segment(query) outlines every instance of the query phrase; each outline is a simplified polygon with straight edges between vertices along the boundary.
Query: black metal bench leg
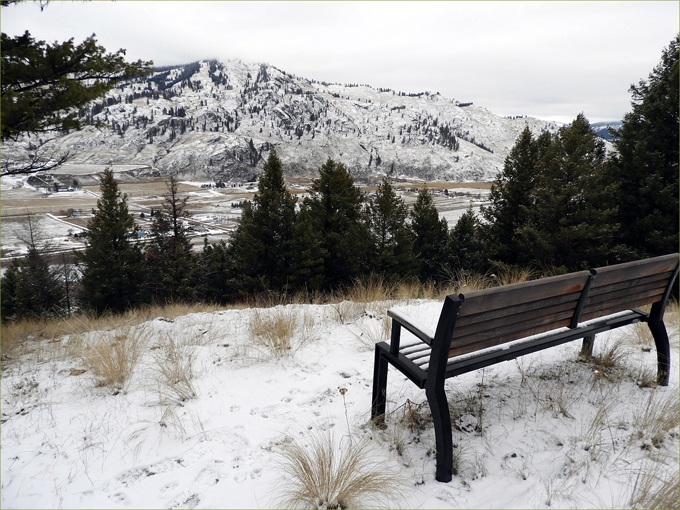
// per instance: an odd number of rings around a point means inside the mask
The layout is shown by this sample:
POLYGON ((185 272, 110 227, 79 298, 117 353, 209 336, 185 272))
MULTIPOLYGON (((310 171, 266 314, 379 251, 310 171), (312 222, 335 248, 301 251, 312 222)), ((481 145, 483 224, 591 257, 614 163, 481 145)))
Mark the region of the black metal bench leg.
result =
POLYGON ((657 353, 658 366, 657 383, 662 386, 668 386, 670 370, 670 349, 668 335, 664 323, 661 321, 656 321, 650 320, 648 325, 655 341, 657 353))
POLYGON ((587 336, 583 338, 582 347, 580 355, 586 357, 592 357, 593 347, 594 345, 595 335, 590 335, 592 336, 587 336))
POLYGON ((378 427, 385 428, 386 397, 388 366, 388 361, 382 356, 380 347, 376 344, 374 365, 373 388, 371 418, 372 422, 378 427))
POLYGON ((433 418, 435 431, 436 447, 436 480, 440 482, 448 482, 452 480, 453 464, 453 451, 452 432, 449 408, 443 385, 437 388, 430 387, 426 388, 426 394, 433 418))

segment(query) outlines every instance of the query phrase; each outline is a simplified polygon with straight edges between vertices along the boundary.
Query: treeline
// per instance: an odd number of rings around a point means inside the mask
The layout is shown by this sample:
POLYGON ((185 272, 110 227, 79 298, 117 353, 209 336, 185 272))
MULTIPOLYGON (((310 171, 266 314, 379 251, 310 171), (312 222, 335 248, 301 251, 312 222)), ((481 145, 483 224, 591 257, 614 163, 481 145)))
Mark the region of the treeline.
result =
POLYGON ((677 36, 647 80, 632 87, 632 111, 624 117, 615 153, 610 156, 583 114, 554 134, 533 135, 528 129, 521 134, 492 187, 489 205, 482 208, 480 219, 469 209, 451 229, 438 214, 427 188, 422 188, 410 212, 386 176, 370 196, 361 192, 345 165, 328 158, 306 198, 299 203, 285 187, 282 163, 272 148, 253 201, 244 203, 241 220, 229 244, 206 242, 201 252, 193 251, 184 227, 186 200, 178 196, 176 179, 170 179, 162 210, 154 216, 151 241, 144 250, 137 241, 135 223, 110 169, 101 176, 101 198, 90 222, 86 250, 77 257, 79 271, 60 271, 49 265, 33 241, 26 259, 15 263, 2 277, 2 320, 61 313, 77 299, 78 307, 99 313, 118 312, 144 304, 201 301, 224 303, 248 299, 256 295, 331 292, 373 273, 388 281, 411 279, 440 284, 461 273, 484 273, 511 266, 535 269, 536 274, 556 274, 678 251, 678 40, 677 36))

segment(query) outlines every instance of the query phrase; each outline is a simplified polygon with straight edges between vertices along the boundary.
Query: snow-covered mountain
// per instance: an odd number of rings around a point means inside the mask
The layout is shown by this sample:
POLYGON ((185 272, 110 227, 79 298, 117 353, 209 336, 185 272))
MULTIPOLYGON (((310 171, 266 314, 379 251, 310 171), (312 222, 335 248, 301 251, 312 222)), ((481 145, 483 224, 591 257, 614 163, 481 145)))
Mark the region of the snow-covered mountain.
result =
POLYGON ((122 83, 103 100, 91 104, 81 115, 104 124, 105 128, 90 127, 58 137, 53 143, 72 152, 71 164, 145 165, 163 173, 173 172, 186 177, 205 175, 216 179, 243 178, 255 174, 262 166, 271 147, 275 146, 288 174, 313 175, 329 156, 347 165, 357 178, 377 174, 457 181, 484 181, 494 179, 519 134, 527 126, 537 133, 558 128, 558 124, 525 117, 503 118, 478 105, 442 97, 439 93, 405 93, 363 85, 330 84, 293 76, 270 65, 247 63, 238 60, 218 61, 212 60, 159 70, 150 76, 122 83))

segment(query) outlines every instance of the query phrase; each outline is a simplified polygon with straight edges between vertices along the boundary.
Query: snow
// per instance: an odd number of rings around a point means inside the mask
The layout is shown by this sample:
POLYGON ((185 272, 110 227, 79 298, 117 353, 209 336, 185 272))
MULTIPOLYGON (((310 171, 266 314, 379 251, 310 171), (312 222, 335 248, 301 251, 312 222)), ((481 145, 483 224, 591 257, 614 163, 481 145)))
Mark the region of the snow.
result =
POLYGON ((431 420, 420 429, 410 430, 403 420, 407 406, 427 416, 426 395, 392 368, 389 373, 387 431, 369 426, 374 352, 371 344, 384 337, 385 309, 398 303, 402 311, 434 329, 441 303, 414 299, 406 302, 279 306, 267 309, 233 309, 150 320, 137 326, 50 339, 31 339, 23 355, 2 364, 2 417, 1 500, 3 508, 269 508, 281 506, 280 488, 289 475, 280 468, 280 447, 289 437, 308 442, 311 432, 331 431, 340 449, 351 441, 367 440, 372 461, 403 478, 403 493, 386 504, 406 508, 540 508, 545 506, 583 508, 627 506, 637 475, 654 467, 661 476, 678 472, 678 425, 658 434, 639 419, 650 402, 678 395, 678 325, 670 328, 672 343, 671 384, 666 388, 644 388, 635 383, 643 371, 656 371, 656 351, 631 344, 633 326, 596 337, 596 354, 619 341, 628 342, 623 371, 611 371, 577 359, 580 343, 564 345, 446 381, 455 426, 454 441, 459 459, 458 473, 448 485, 434 481, 434 435, 431 420), (99 385, 77 349, 88 341, 112 341, 117 334, 141 339, 143 352, 130 381, 121 392, 99 385), (253 343, 249 330, 260 319, 296 316, 301 326, 290 355, 277 359, 253 343), (182 402, 159 384, 159 360, 171 344, 182 351, 183 359, 191 361, 190 382, 196 397, 182 402), (558 401, 564 405, 565 413, 556 411, 558 401))

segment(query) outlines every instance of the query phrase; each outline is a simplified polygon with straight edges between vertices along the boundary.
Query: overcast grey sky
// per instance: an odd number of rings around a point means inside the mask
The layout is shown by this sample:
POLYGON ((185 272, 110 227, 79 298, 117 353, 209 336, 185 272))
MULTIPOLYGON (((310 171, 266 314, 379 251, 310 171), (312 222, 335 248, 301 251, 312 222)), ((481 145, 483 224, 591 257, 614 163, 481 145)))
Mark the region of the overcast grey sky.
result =
POLYGON ((76 43, 95 32, 99 42, 111 52, 125 47, 129 59, 153 60, 156 65, 182 64, 208 58, 239 58, 247 61, 268 63, 292 74, 322 81, 367 84, 406 92, 439 91, 443 96, 483 106, 500 115, 526 115, 569 123, 582 111, 591 122, 619 120, 630 108, 629 85, 647 77, 659 60, 663 49, 679 31, 679 1, 568 2, 467 2, 463 1, 435 2, 332 2, 138 1, 50 2, 42 12, 35 1, 2 8, 1 31, 14 36, 29 30, 35 38, 52 42, 75 38, 76 43))

